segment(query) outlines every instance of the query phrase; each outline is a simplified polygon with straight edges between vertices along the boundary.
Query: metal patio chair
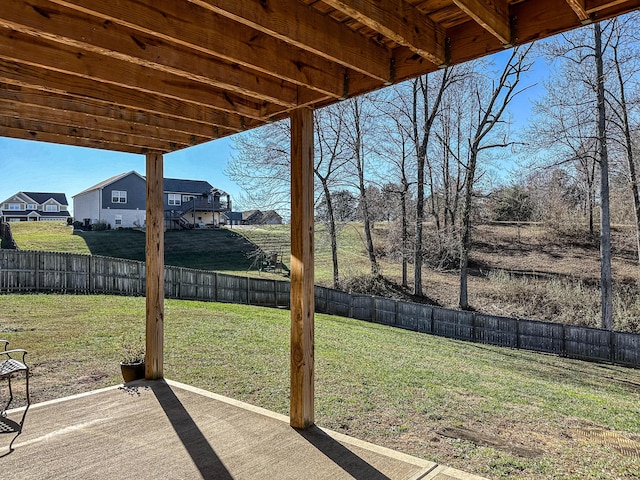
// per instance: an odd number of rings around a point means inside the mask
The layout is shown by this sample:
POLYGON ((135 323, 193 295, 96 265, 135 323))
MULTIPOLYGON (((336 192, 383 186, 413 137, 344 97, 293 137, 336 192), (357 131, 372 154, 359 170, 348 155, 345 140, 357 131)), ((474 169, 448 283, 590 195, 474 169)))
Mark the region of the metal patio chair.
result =
POLYGON ((9 398, 0 408, 0 435, 5 434, 13 434, 14 436, 9 444, 9 451, 2 456, 14 451, 12 447, 17 437, 21 434, 26 415, 30 405, 29 382, 29 367, 26 365, 25 358, 27 351, 23 349, 8 349, 9 341, 0 339, 0 383, 6 380, 8 387, 9 398), (12 378, 24 372, 25 382, 26 406, 19 422, 8 418, 7 413, 14 399, 12 382, 12 378))

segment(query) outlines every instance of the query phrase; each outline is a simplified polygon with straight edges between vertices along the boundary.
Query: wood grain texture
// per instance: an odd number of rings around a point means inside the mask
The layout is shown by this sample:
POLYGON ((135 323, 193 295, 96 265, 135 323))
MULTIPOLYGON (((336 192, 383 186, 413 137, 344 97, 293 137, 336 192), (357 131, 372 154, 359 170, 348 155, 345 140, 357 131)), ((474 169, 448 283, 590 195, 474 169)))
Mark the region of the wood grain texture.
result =
POLYGON ((509 6, 507 0, 453 0, 455 4, 471 17, 479 24, 493 35, 503 44, 511 44, 511 32, 509 14, 509 6))
POLYGON ((385 82, 389 80, 391 53, 380 45, 335 21, 305 6, 296 0, 263 0, 259 2, 240 2, 236 0, 193 0, 193 2, 240 23, 251 27, 312 53, 385 82))
POLYGON ((314 148, 313 111, 309 109, 302 109, 292 112, 291 119, 291 291, 291 334, 290 357, 291 374, 290 383, 290 424, 295 428, 307 428, 314 424, 314 213, 313 194, 314 190, 313 155, 314 148))
POLYGON ((436 65, 442 65, 445 61, 445 35, 444 28, 433 22, 426 16, 421 14, 402 0, 380 0, 373 2, 366 0, 323 0, 329 5, 347 14, 375 31, 380 33, 399 44, 407 47, 414 52, 430 61, 436 65))
POLYGON ((4 114, 2 135, 131 152, 172 151, 286 118, 294 111, 306 107, 315 109, 436 70, 438 66, 455 64, 503 50, 506 44, 519 45, 581 26, 584 21, 607 19, 640 8, 640 0, 246 0, 5 0, 0 3, 0 83, 37 91, 51 98, 51 105, 34 104, 34 95, 18 97, 4 114), (21 132, 15 118, 33 123, 21 132), (65 121, 71 129, 61 133, 60 127, 65 121), (48 109, 34 110, 34 105, 48 109))
POLYGON ((585 5, 585 0, 566 0, 569 5, 573 10, 581 21, 585 21, 590 17, 586 10, 585 5))
POLYGON ((164 353, 164 208, 163 195, 164 191, 163 172, 163 155, 154 153, 146 154, 146 354, 145 375, 146 379, 158 379, 163 377, 164 353))

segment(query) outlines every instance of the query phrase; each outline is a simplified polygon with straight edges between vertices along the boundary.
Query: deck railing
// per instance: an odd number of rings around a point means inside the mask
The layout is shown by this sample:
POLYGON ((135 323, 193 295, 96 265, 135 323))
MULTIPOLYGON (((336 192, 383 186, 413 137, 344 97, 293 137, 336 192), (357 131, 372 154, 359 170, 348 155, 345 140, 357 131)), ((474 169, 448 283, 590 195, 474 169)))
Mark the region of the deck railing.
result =
MULTIPOLYGON (((460 340, 551 353, 583 360, 606 362, 627 366, 640 367, 640 335, 541 321, 511 318, 438 307, 367 295, 353 294, 323 287, 315 286, 315 312, 342 316, 460 340)), ((98 256, 63 253, 34 251, 0 250, 0 293, 18 293, 41 292, 83 294, 110 294, 140 296, 145 295, 145 262, 98 256)), ((174 266, 165 266, 165 298, 224 302, 273 307, 289 307, 289 281, 238 276, 174 266)))

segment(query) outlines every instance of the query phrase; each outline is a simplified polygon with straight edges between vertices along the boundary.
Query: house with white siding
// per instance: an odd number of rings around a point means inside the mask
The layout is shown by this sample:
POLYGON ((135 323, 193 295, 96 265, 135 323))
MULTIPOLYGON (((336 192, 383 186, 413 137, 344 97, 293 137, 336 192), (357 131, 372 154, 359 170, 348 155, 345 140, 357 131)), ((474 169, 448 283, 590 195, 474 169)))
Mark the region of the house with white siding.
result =
POLYGON ((32 192, 19 192, 0 203, 0 220, 7 222, 28 221, 67 221, 70 217, 66 195, 62 193, 32 192))

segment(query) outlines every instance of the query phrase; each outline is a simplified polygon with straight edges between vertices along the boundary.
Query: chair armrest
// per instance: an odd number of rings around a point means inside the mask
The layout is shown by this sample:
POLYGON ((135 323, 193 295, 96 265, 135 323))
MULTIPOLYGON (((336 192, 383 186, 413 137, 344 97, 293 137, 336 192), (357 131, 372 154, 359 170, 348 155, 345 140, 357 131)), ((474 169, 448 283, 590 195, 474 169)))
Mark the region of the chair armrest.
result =
POLYGON ((0 363, 1 361, 2 355, 6 355, 9 359, 13 359, 12 355, 10 354, 21 354, 22 358, 22 363, 26 365, 25 361, 25 357, 28 352, 26 350, 22 349, 10 349, 12 350, 8 350, 0 351, 0 363))

